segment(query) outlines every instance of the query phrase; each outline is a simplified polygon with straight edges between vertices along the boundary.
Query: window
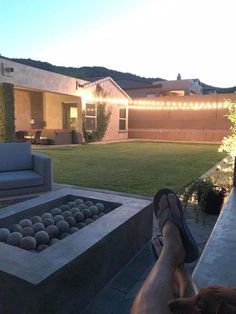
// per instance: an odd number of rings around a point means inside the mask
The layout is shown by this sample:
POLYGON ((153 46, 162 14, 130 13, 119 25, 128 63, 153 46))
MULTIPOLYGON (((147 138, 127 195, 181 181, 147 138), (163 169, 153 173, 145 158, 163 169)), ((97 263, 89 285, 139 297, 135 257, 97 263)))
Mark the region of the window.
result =
POLYGON ((94 104, 86 104, 85 117, 85 127, 87 131, 95 131, 96 129, 96 105, 94 104))
POLYGON ((119 130, 126 130, 126 108, 120 108, 119 111, 119 130))

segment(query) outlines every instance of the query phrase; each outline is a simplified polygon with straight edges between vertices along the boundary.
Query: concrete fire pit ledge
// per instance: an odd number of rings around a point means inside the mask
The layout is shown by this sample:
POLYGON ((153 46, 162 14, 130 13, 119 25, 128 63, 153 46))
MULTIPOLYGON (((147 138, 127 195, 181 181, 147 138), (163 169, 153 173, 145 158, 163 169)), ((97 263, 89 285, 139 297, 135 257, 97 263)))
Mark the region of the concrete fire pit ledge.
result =
POLYGON ((79 313, 94 297, 149 240, 152 234, 152 204, 150 200, 140 198, 124 196, 110 193, 96 192, 84 189, 65 188, 24 202, 1 209, 0 214, 0 227, 7 227, 25 218, 30 218, 35 215, 39 215, 70 200, 80 197, 111 204, 113 210, 92 223, 39 253, 34 253, 0 242, 0 313, 59 313, 79 313))

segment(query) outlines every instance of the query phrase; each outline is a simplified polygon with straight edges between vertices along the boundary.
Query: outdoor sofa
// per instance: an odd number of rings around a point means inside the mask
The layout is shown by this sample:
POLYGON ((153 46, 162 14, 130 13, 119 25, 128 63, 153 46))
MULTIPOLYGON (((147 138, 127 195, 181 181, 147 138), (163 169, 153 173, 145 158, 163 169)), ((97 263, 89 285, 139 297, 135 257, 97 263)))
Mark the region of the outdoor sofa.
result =
POLYGON ((36 193, 44 191, 48 191, 52 189, 52 174, 51 159, 44 155, 37 153, 31 152, 31 143, 27 142, 15 142, 11 143, 4 143, 0 144, 0 197, 5 197, 15 195, 30 193, 36 193))

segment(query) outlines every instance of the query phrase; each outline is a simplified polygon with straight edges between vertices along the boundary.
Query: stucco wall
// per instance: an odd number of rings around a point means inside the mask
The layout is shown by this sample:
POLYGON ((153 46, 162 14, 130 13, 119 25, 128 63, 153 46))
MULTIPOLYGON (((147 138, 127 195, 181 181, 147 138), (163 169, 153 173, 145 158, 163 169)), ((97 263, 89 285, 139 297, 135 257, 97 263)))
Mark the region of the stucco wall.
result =
POLYGON ((16 87, 31 88, 35 90, 54 92, 59 93, 71 95, 79 95, 80 91, 80 88, 78 88, 78 84, 82 84, 86 83, 86 81, 47 71, 39 69, 29 66, 7 60, 3 58, 0 58, 0 82, 5 82, 14 84, 16 87), (4 69, 13 67, 14 71, 8 74, 4 69))
POLYGON ((31 127, 30 123, 31 115, 31 100, 30 93, 26 91, 22 90, 16 90, 14 91, 15 105, 15 123, 16 131, 21 130, 26 130, 30 128, 31 127))
POLYGON ((46 121, 45 129, 62 129, 63 127, 62 104, 65 103, 76 103, 78 106, 78 124, 77 128, 78 132, 82 132, 82 114, 81 101, 80 97, 76 97, 65 95, 56 94, 50 93, 45 92, 44 94, 43 92, 44 98, 44 121, 46 121))
MULTIPOLYGON (((158 110, 145 108, 139 109, 130 107, 129 110, 129 138, 152 139, 160 140, 177 141, 206 142, 220 142, 229 132, 230 124, 226 116, 228 109, 215 109, 193 110, 158 110)), ((236 94, 212 94, 210 95, 205 95, 178 97, 159 97, 155 99, 156 101, 174 103, 180 102, 183 104, 193 103, 206 104, 213 104, 217 105, 224 102, 225 99, 229 99, 236 100, 236 94)))
MULTIPOLYGON (((123 104, 122 101, 127 100, 127 98, 118 87, 108 80, 104 80, 99 83, 99 85, 103 88, 106 93, 106 96, 114 99, 118 99, 121 100, 120 105, 119 103, 113 104, 108 102, 107 105, 106 109, 110 111, 111 113, 109 125, 106 133, 103 139, 103 141, 117 140, 127 139, 128 137, 128 105, 123 104), (119 109, 120 107, 124 108, 125 106, 127 114, 126 123, 126 131, 119 131, 119 109)), ((96 85, 94 85, 87 89, 86 90, 88 97, 92 95, 95 95, 96 85)))

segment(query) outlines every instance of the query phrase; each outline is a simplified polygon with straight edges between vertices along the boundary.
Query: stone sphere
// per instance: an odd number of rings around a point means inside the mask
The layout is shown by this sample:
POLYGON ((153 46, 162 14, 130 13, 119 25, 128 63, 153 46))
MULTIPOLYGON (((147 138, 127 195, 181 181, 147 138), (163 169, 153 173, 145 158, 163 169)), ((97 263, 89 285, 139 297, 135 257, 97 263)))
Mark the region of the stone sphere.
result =
POLYGON ((94 219, 88 218, 86 219, 85 220, 85 224, 87 225, 93 222, 93 220, 94 219))
POLYGON ((23 228, 21 232, 24 238, 25 237, 30 236, 34 236, 35 232, 33 228, 31 227, 27 227, 23 228))
POLYGON ((60 206, 60 209, 63 211, 69 210, 70 208, 71 207, 65 204, 64 204, 60 206))
POLYGON ((86 223, 80 222, 77 224, 78 229, 81 229, 87 226, 86 223))
POLYGON ((59 234, 59 230, 58 230, 57 226, 53 225, 50 225, 46 227, 46 231, 48 234, 50 239, 53 238, 57 238, 59 234))
POLYGON ((9 227, 10 232, 21 232, 22 228, 19 224, 14 224, 9 227))
POLYGON ((100 212, 104 211, 104 207, 105 208, 103 204, 99 202, 95 204, 99 211, 100 212))
POLYGON ((24 219, 20 221, 19 224, 22 228, 28 227, 32 227, 32 221, 29 219, 24 219))
POLYGON ((60 233, 63 233, 68 231, 70 227, 68 223, 64 220, 60 221, 56 224, 56 225, 60 233))
POLYGON ((44 244, 41 244, 37 246, 37 251, 40 252, 48 248, 48 245, 44 244))
POLYGON ((66 219, 65 217, 65 221, 69 224, 70 227, 74 227, 76 224, 76 219, 72 217, 67 217, 66 219))
POLYGON ((71 201, 71 203, 70 201, 67 205, 71 208, 76 207, 76 203, 71 201))
POLYGON ((90 210, 88 209, 84 209, 80 212, 82 212, 86 218, 88 218, 92 216, 92 214, 90 210))
POLYGON ((54 219, 52 218, 44 218, 42 222, 44 225, 46 227, 50 225, 54 225, 54 219))
POLYGON ((64 220, 64 217, 61 215, 58 215, 54 216, 54 223, 56 224, 60 221, 64 220))
POLYGON ((78 209, 81 211, 88 208, 87 207, 85 204, 82 204, 78 206, 78 209))
POLYGON ((105 213, 104 212, 100 212, 99 215, 99 217, 101 217, 105 215, 105 213))
POLYGON ((93 215, 92 218, 94 221, 98 219, 100 217, 97 215, 93 215))
POLYGON ((63 211, 59 208, 55 208, 51 210, 51 213, 54 217, 56 215, 60 215, 62 212, 63 211))
POLYGON ((51 213, 47 212, 43 214, 42 214, 41 218, 42 218, 43 221, 45 218, 53 218, 53 215, 51 213))
POLYGON ((77 199, 74 201, 77 206, 84 203, 85 202, 81 199, 77 199))
POLYGON ((20 243, 20 247, 27 250, 34 250, 36 247, 36 241, 34 237, 30 236, 28 236, 24 237, 23 239, 21 239, 20 243))
POLYGON ((81 222, 84 221, 85 217, 85 215, 81 212, 79 212, 75 214, 74 217, 77 222, 81 222))
POLYGON ((43 223, 39 222, 35 223, 34 223, 32 227, 35 232, 36 234, 36 232, 45 230, 45 227, 43 223))
POLYGON ((6 242, 8 242, 6 243, 14 246, 20 246, 20 243, 23 237, 21 233, 19 232, 15 232, 11 233, 8 237, 6 242))
POLYGON ((88 200, 88 201, 85 202, 85 204, 88 208, 89 207, 93 205, 93 202, 88 200))
POLYGON ((48 246, 49 245, 50 246, 54 244, 59 241, 61 241, 57 238, 52 238, 49 242, 48 246))
POLYGON ((80 208, 74 207, 70 209, 70 211, 72 214, 73 215, 81 210, 78 209, 80 208))
POLYGON ((45 231, 39 231, 35 234, 34 238, 35 237, 37 244, 37 245, 42 244, 47 244, 49 241, 49 236, 47 232, 45 231))
POLYGON ((78 231, 79 229, 76 227, 71 227, 69 230, 69 234, 72 234, 78 231))
POLYGON ((64 211, 62 214, 63 217, 66 218, 72 216, 72 212, 70 210, 68 211, 64 211))
POLYGON ((0 242, 6 242, 7 239, 10 234, 10 231, 6 228, 1 228, 0 231, 0 242))
POLYGON ((38 222, 42 222, 42 218, 39 216, 33 216, 31 219, 31 220, 33 224, 38 222))
POLYGON ((65 232, 63 233, 59 236, 59 239, 61 240, 65 238, 71 234, 65 232))
POLYGON ((97 207, 94 205, 90 206, 88 209, 91 211, 92 215, 98 215, 99 211, 97 207))

